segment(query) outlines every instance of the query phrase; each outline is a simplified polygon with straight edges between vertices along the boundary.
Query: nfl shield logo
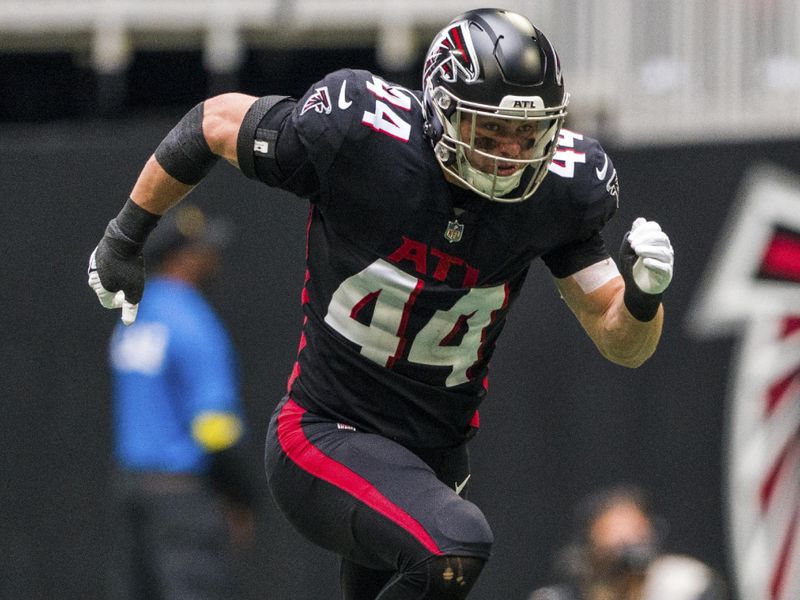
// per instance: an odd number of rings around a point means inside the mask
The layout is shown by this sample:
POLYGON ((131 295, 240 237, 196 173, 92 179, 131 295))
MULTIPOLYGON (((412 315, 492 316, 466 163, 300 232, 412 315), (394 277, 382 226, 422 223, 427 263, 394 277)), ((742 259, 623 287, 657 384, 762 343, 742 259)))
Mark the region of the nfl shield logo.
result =
POLYGON ((448 221, 447 229, 444 233, 444 237, 451 243, 459 242, 462 238, 463 233, 464 229, 464 225, 460 223, 456 220, 452 221, 448 221))

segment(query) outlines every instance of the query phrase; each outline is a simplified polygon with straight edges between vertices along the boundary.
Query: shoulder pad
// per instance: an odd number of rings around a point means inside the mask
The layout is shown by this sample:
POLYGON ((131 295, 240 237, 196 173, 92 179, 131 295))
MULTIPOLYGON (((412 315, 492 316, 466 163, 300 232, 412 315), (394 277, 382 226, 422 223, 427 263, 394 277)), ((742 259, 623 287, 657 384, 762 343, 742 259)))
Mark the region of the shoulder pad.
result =
POLYGON ((619 206, 619 184, 616 170, 611 159, 597 140, 563 128, 559 135, 558 147, 549 169, 560 181, 559 187, 563 187, 575 208, 584 212, 584 221, 593 223, 598 231, 611 217, 619 206))
POLYGON ((394 85, 367 71, 361 70, 343 69, 330 74, 312 86, 298 102, 292 116, 293 125, 307 149, 319 173, 325 172, 338 152, 344 147, 346 142, 357 142, 377 132, 401 139, 405 136, 407 140, 411 132, 410 117, 405 117, 406 113, 421 110, 418 99, 409 91, 394 85))
POLYGON ((318 137, 332 131, 346 133, 361 103, 363 85, 355 85, 363 78, 355 71, 344 69, 327 75, 323 79, 312 85, 297 103, 293 117, 296 126, 307 138, 318 137))

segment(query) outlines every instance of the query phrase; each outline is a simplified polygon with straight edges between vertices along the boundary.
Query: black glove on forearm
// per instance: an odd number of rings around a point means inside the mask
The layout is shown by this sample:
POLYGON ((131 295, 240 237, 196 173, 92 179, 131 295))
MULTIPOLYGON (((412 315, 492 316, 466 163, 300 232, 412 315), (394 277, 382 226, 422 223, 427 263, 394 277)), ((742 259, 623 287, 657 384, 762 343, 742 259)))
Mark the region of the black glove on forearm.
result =
POLYGON ((147 211, 128 199, 119 214, 109 222, 104 234, 95 251, 95 259, 97 272, 103 287, 110 292, 123 291, 127 302, 137 305, 143 294, 145 277, 144 262, 142 251, 146 238, 156 226, 160 217, 147 211))

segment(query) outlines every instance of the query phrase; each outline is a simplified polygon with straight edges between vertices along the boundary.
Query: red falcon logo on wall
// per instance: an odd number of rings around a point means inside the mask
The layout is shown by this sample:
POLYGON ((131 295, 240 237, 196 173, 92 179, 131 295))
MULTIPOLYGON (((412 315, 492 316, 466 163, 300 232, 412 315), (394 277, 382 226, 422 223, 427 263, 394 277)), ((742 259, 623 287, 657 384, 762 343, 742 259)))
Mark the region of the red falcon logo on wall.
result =
POLYGON ((732 371, 727 428, 727 496, 730 549, 739 596, 748 600, 795 600, 800 597, 800 402, 800 179, 795 175, 773 167, 762 166, 752 170, 743 186, 738 211, 733 215, 709 269, 689 324, 693 331, 704 336, 735 332, 742 334, 736 370, 732 371))

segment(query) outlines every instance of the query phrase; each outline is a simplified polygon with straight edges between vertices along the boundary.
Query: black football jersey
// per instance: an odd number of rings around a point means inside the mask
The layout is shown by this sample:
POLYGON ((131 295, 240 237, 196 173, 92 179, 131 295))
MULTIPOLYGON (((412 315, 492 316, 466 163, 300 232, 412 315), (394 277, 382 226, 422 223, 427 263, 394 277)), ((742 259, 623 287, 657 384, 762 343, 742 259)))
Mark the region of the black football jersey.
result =
POLYGON ((259 158, 259 131, 255 128, 255 176, 274 186, 275 163, 282 174, 279 185, 311 200, 307 237, 307 272, 302 297, 305 318, 297 361, 288 385, 291 396, 307 409, 364 431, 380 433, 413 448, 447 447, 463 442, 470 434, 487 387, 488 366, 508 312, 522 286, 531 261, 541 256, 556 277, 565 277, 608 256, 599 232, 617 207, 618 192, 614 167, 597 142, 565 129, 561 134, 558 153, 545 180, 532 198, 514 205, 492 202, 447 182, 425 134, 420 94, 389 83, 367 71, 343 70, 328 75, 285 111, 274 150, 259 158))

